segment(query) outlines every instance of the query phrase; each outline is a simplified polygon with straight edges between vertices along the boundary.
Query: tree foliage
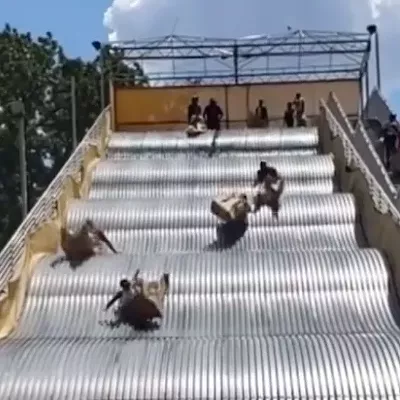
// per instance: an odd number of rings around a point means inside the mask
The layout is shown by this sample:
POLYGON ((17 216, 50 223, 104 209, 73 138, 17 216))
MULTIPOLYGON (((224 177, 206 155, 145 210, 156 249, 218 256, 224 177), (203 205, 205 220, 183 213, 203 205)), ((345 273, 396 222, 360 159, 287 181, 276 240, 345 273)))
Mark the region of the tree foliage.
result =
POLYGON ((0 249, 4 245, 21 222, 21 204, 18 135, 17 123, 8 106, 12 101, 21 100, 25 108, 26 146, 28 190, 29 206, 32 207, 70 155, 72 150, 72 118, 71 95, 71 77, 75 78, 76 84, 77 122, 78 139, 81 139, 97 117, 101 110, 100 88, 101 78, 101 62, 105 72, 105 93, 108 98, 108 75, 117 74, 124 76, 126 80, 139 85, 147 85, 147 79, 139 64, 135 63, 131 66, 123 62, 123 54, 106 47, 102 49, 103 55, 89 62, 78 58, 74 59, 68 58, 62 47, 50 32, 35 39, 28 33, 22 33, 6 24, 0 35, 0 212, 0 249))

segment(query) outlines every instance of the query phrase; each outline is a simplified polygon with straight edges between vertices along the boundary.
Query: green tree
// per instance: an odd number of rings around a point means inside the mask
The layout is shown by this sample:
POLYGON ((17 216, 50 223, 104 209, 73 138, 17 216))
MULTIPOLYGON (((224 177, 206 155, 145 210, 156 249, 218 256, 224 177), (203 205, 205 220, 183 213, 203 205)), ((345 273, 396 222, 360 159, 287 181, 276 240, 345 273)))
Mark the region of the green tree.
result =
MULTIPOLYGON (((20 176, 18 159, 17 126, 7 107, 10 102, 19 99, 25 104, 26 118, 27 172, 30 206, 34 204, 68 158, 72 150, 72 141, 71 78, 75 77, 76 82, 77 116, 78 138, 81 139, 97 117, 101 110, 100 92, 101 72, 100 60, 86 61, 79 59, 71 59, 67 57, 61 45, 55 40, 50 32, 34 40, 29 33, 21 33, 7 25, 0 35, 0 108, 0 156, 2 161, 0 165, 0 248, 4 245, 21 221, 20 176)), ((139 85, 147 84, 147 78, 138 64, 129 65, 123 62, 123 55, 106 47, 107 51, 104 64, 106 97, 108 94, 108 76, 123 72, 124 79, 139 85)))
POLYGON ((57 61, 58 44, 49 33, 34 42, 30 34, 21 34, 16 30, 7 25, 0 35, 0 105, 4 105, 1 121, 0 155, 2 160, 0 178, 0 186, 2 193, 2 199, 0 211, 0 246, 5 242, 21 221, 19 184, 20 176, 18 166, 17 127, 6 106, 13 100, 21 99, 24 104, 26 112, 26 133, 29 197, 33 202, 40 193, 49 171, 46 165, 47 152, 46 145, 46 138, 40 126, 40 110, 46 106, 46 92, 51 84, 51 79, 54 67, 57 61))

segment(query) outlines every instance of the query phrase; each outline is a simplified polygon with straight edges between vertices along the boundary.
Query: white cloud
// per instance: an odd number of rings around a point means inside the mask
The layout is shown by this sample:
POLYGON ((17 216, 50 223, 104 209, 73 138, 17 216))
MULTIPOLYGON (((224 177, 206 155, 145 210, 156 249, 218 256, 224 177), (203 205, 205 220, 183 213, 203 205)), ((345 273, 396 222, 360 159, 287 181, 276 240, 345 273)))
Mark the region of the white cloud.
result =
POLYGON ((398 39, 400 35, 400 0, 337 0, 333 1, 319 0, 281 0, 277 1, 263 0, 230 1, 226 0, 113 0, 112 4, 105 12, 104 23, 110 32, 110 40, 124 40, 139 39, 170 34, 176 25, 175 34, 212 37, 237 37, 262 33, 283 33, 290 24, 294 29, 364 31, 367 24, 376 23, 380 29, 381 47, 381 60, 383 80, 385 92, 389 95, 391 91, 400 88, 400 81, 397 77, 397 70, 400 60, 398 48, 398 39))

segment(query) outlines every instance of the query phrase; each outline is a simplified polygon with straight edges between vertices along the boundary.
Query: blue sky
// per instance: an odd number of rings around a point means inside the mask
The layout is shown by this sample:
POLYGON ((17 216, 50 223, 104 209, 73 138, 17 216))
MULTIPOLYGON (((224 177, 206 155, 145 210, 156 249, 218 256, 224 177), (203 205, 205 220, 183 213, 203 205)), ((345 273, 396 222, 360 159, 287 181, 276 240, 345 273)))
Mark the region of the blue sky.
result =
POLYGON ((400 90, 395 90, 395 91, 391 93, 388 100, 390 104, 389 104, 392 109, 399 114, 400 114, 400 90))
POLYGON ((16 0, 10 1, 2 0, 0 3, 0 19, 1 25, 7 22, 22 31, 30 31, 36 35, 42 34, 47 31, 51 31, 55 37, 63 46, 69 55, 87 57, 91 57, 95 54, 91 47, 91 41, 98 39, 103 41, 107 40, 107 31, 103 24, 103 16, 104 12, 110 4, 110 0, 73 0, 63 1, 41 0, 30 1, 28 0, 16 0))
POLYGON ((282 0, 275 2, 264 0, 217 0, 204 0, 200 1, 188 0, 71 0, 64 2, 45 0, 28 1, 24 0, 15 0, 11 2, 3 0, 0 4, 0 23, 8 22, 22 31, 30 31, 36 35, 49 31, 53 32, 56 39, 62 44, 69 55, 90 58, 95 55, 90 42, 96 39, 106 41, 110 32, 113 38, 124 39, 166 35, 176 26, 176 33, 181 34, 211 36, 227 36, 231 37, 255 34, 284 32, 288 24, 295 28, 308 29, 364 31, 366 25, 372 22, 377 23, 381 30, 382 67, 384 82, 384 93, 394 108, 400 111, 400 81, 397 67, 400 62, 400 55, 398 43, 400 36, 400 2, 388 0, 338 0, 331 2, 316 0, 282 0), (211 7, 216 13, 210 16, 206 14, 207 7, 211 7), (277 18, 285 13, 285 18, 277 18))

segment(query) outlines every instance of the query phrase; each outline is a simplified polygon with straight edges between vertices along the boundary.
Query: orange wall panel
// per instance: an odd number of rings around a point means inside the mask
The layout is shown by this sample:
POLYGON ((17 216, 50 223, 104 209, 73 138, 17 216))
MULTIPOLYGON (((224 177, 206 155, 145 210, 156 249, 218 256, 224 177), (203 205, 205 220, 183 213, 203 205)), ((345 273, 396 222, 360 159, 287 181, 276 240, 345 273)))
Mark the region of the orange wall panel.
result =
POLYGON ((331 91, 335 92, 341 102, 343 108, 347 114, 354 115, 358 114, 359 98, 359 86, 358 81, 313 82, 273 84, 261 84, 234 86, 204 86, 149 88, 114 88, 114 96, 113 100, 115 111, 114 115, 116 128, 132 131, 159 130, 168 130, 181 129, 186 126, 188 104, 193 96, 198 96, 203 110, 212 96, 222 108, 229 123, 229 127, 245 125, 249 112, 254 112, 259 99, 263 99, 268 109, 270 118, 275 119, 282 117, 287 102, 292 100, 297 92, 301 92, 306 102, 306 115, 310 117, 319 114, 319 100, 322 98, 326 99, 331 91))
POLYGON ((227 105, 228 110, 223 110, 228 113, 229 119, 233 124, 229 124, 231 128, 235 122, 242 121, 246 121, 248 112, 247 97, 248 86, 229 86, 228 89, 228 97, 227 95, 228 103, 228 107, 227 105))
POLYGON ((335 82, 315 82, 266 85, 254 85, 250 87, 249 104, 250 110, 254 112, 259 99, 263 99, 268 109, 270 117, 274 118, 283 116, 284 110, 286 107, 286 103, 293 100, 297 92, 301 93, 305 99, 306 103, 306 115, 310 116, 319 114, 319 101, 321 98, 326 99, 331 91, 335 92, 340 100, 343 101, 342 105, 347 114, 357 114, 358 110, 359 94, 359 86, 357 81, 337 81, 335 82))
POLYGON ((193 96, 198 96, 203 109, 212 96, 225 110, 225 87, 217 87, 203 87, 149 88, 118 88, 116 91, 116 119, 118 125, 123 125, 138 124, 142 125, 164 123, 168 124, 185 123, 187 120, 187 108, 193 96))

